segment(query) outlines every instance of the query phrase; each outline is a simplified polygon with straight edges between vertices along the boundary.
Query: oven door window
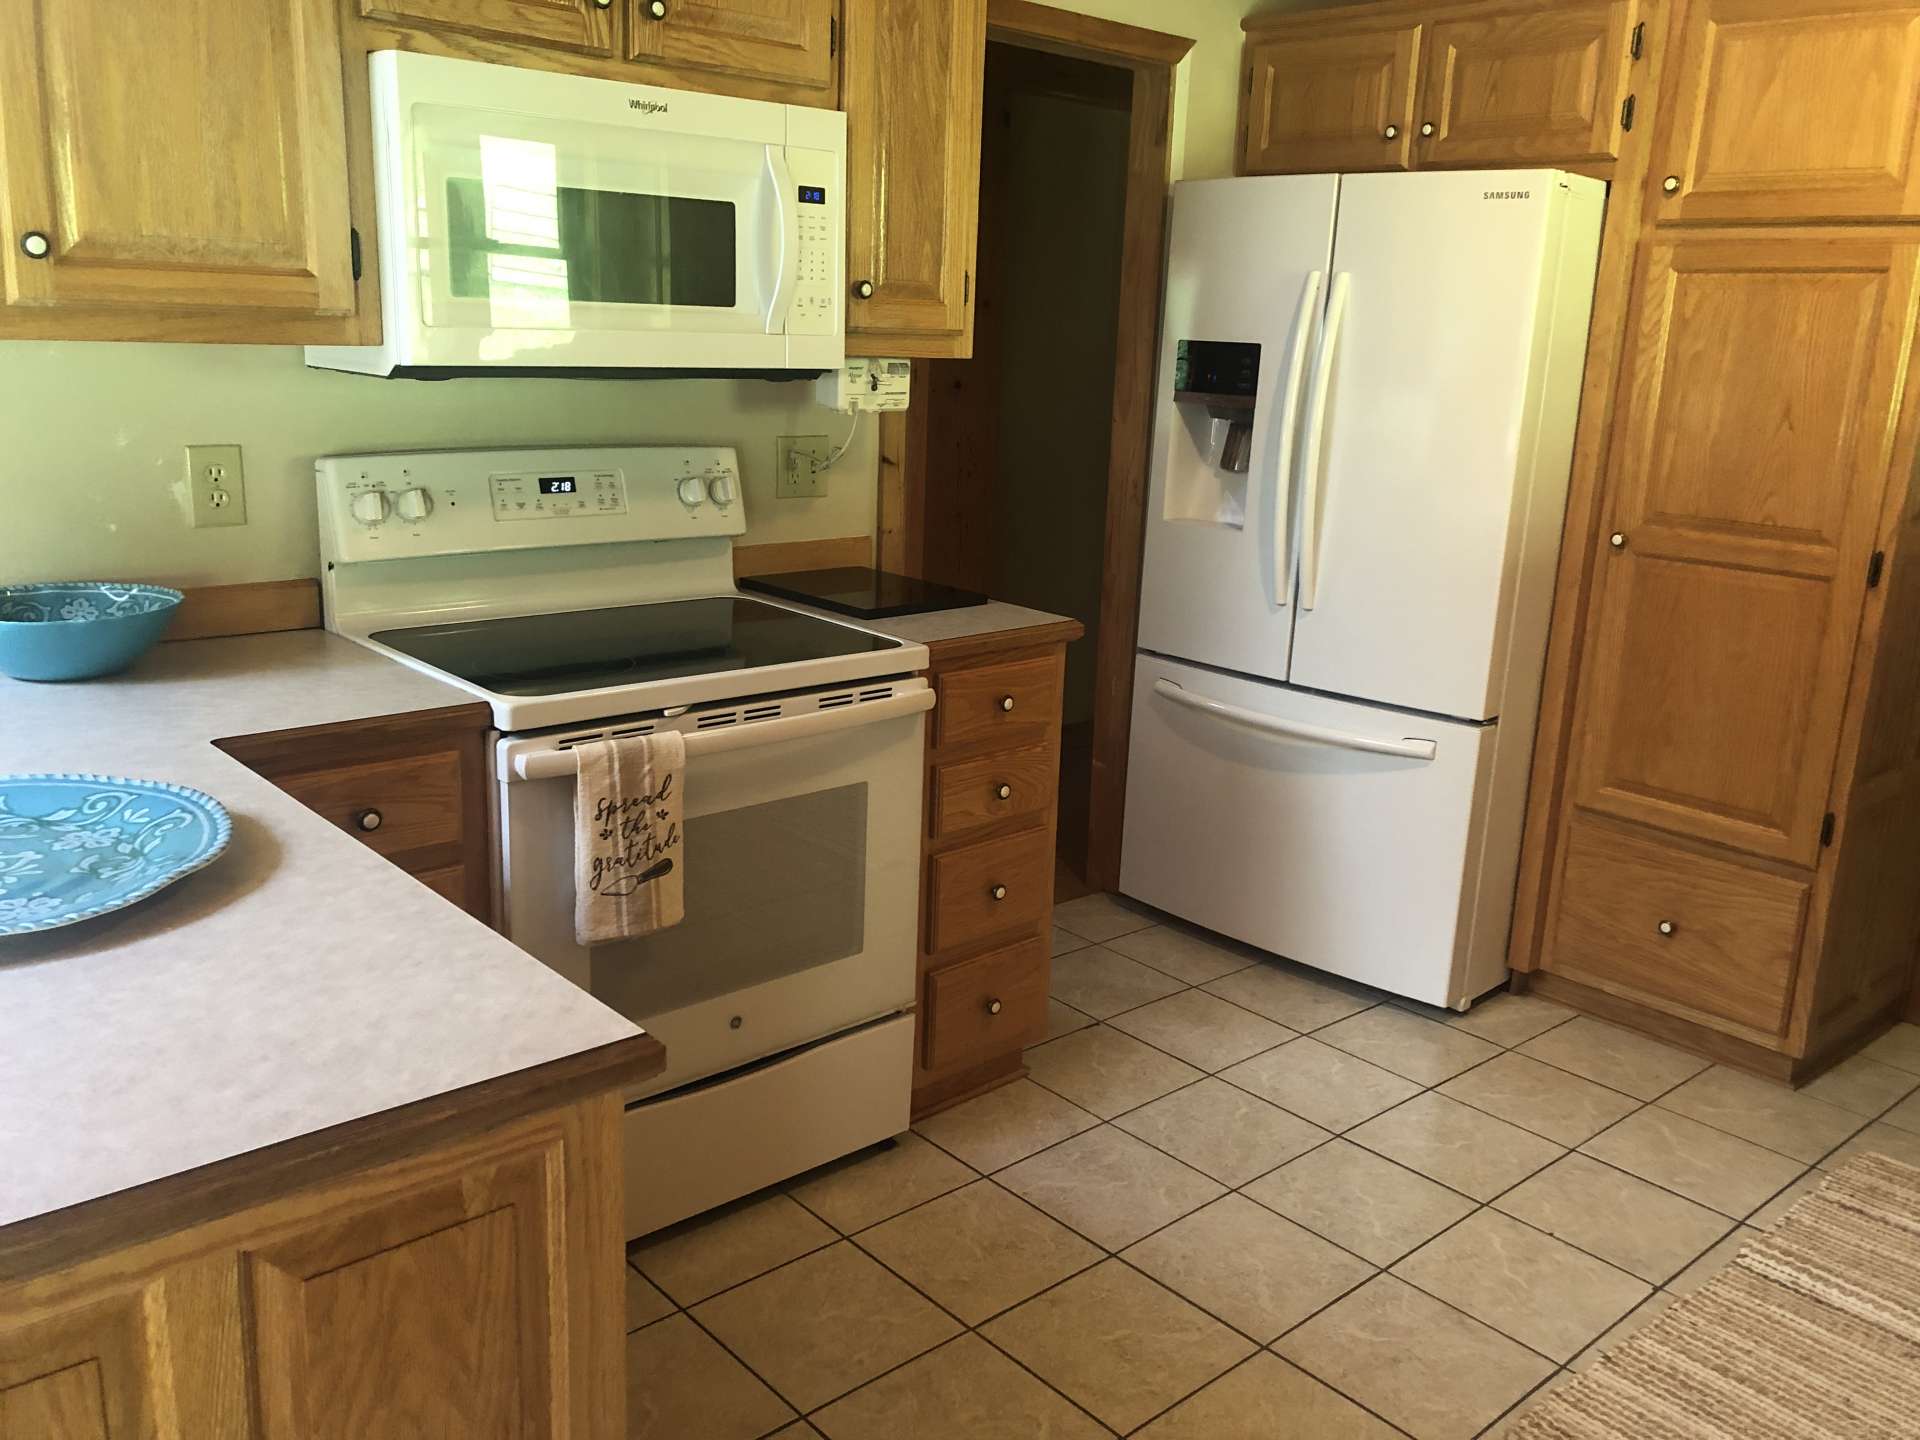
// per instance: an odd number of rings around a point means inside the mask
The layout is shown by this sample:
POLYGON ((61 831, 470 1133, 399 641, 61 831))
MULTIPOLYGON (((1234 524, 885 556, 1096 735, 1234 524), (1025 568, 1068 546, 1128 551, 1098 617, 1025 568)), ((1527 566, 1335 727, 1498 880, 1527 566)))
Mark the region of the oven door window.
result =
POLYGON ((678 925, 641 938, 594 947, 591 956, 590 991, 610 1007, 641 1023, 720 996, 743 992, 763 983, 859 955, 866 946, 869 785, 859 782, 691 818, 686 823, 685 919, 678 925))

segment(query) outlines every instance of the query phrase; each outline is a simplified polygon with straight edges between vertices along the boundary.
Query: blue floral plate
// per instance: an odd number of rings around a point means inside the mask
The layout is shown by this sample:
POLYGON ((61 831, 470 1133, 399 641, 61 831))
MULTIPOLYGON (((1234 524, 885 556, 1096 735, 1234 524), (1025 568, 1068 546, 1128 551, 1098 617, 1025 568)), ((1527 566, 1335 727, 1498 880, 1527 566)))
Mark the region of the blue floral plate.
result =
POLYGON ((177 879, 210 863, 227 848, 233 831, 228 813, 216 800, 197 790, 164 783, 89 775, 53 774, 0 776, 0 937, 46 930, 102 915, 145 899, 177 879))

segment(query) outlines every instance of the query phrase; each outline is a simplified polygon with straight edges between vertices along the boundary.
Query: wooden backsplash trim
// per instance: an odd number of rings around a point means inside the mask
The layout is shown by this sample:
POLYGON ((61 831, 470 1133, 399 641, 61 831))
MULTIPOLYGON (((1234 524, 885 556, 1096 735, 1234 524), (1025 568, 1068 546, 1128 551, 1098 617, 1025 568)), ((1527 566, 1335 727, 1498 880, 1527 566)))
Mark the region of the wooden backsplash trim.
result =
MULTIPOLYGON (((319 582, 311 578, 190 588, 165 637, 170 642, 317 628, 322 624, 319 582)), ((735 577, 848 566, 870 566, 873 562, 873 536, 863 535, 741 546, 734 550, 735 577)))

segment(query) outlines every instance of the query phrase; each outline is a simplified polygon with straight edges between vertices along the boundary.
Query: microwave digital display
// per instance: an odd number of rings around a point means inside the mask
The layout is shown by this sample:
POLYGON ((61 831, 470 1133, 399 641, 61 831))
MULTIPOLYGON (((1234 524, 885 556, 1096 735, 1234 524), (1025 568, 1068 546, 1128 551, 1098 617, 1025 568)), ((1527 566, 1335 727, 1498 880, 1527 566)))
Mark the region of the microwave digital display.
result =
POLYGON ((542 495, 572 495, 578 493, 578 482, 576 477, 566 476, 564 477, 540 477, 537 482, 538 492, 542 495))
POLYGON ((819 186, 807 186, 803 185, 798 188, 798 196, 800 203, 825 205, 826 201, 826 188, 819 186))

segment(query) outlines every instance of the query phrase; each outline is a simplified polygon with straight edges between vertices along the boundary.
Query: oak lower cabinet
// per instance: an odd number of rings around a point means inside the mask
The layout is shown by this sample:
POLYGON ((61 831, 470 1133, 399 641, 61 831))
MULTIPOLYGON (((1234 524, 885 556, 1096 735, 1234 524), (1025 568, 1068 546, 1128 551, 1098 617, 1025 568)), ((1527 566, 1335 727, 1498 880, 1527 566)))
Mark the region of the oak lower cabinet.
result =
POLYGON ((625 1386, 619 1095, 604 1094, 285 1194, 21 1280, 0 1275, 0 1434, 11 1440, 368 1440, 372 1437, 455 1436, 506 1440, 625 1440, 625 1386))
POLYGON ((1022 1050, 1044 1037, 1049 984, 1065 641, 1080 629, 1037 641, 1031 633, 931 644, 931 681, 937 696, 927 753, 918 1027, 913 1109, 918 1116, 1024 1074, 1022 1050))
POLYGON ((439 711, 220 740, 219 747, 443 896, 488 923, 492 922, 492 850, 487 743, 491 718, 486 706, 458 706, 439 711))
POLYGON ((1244 174, 1401 170, 1425 167, 1565 166, 1609 163, 1619 155, 1633 91, 1635 62, 1645 50, 1639 0, 1581 0, 1563 5, 1534 0, 1489 0, 1452 4, 1388 0, 1383 3, 1256 16, 1247 19, 1240 172, 1244 174))
POLYGON ((101 0, 11 0, 0 8, 0 338, 229 340, 347 344, 356 338, 356 288, 351 252, 338 0, 173 0, 133 12, 101 0))
POLYGON ((1920 233, 1898 230, 1689 229, 1658 228, 1643 245, 1628 334, 1572 731, 1575 738, 1535 983, 1548 992, 1564 981, 1615 1004, 1626 1018, 1668 1017, 1696 1044, 1719 1035, 1733 1057, 1786 1073, 1807 1070, 1903 1007, 1920 930, 1920 819, 1920 550, 1909 483, 1920 433, 1920 387, 1911 379, 1920 288, 1920 233))
POLYGON ((1920 4, 1912 0, 1680 0, 1661 114, 1667 116, 1649 175, 1649 212, 1659 221, 1856 220, 1920 216, 1920 4))
POLYGON ((848 120, 848 353, 856 355, 965 359, 972 351, 987 0, 847 0, 842 61, 842 102, 848 120))

